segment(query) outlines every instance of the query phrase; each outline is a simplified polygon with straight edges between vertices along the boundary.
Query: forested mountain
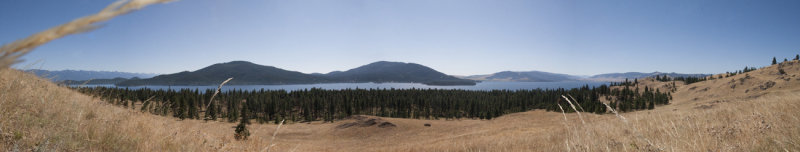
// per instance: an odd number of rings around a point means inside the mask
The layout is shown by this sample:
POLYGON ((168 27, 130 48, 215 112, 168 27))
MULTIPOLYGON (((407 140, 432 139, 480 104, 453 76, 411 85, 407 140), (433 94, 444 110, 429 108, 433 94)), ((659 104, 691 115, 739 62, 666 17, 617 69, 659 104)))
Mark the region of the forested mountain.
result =
POLYGON ((400 82, 421 83, 431 85, 475 85, 475 81, 457 78, 453 76, 450 76, 425 66, 419 64, 413 63, 389 62, 385 61, 379 61, 356 68, 345 71, 344 72, 338 71, 331 72, 325 75, 326 76, 332 79, 347 82, 375 82, 379 83, 384 82, 400 82))
POLYGON ((79 81, 83 80, 96 79, 104 79, 125 78, 127 79, 135 77, 144 78, 150 78, 158 74, 146 73, 136 73, 109 71, 96 71, 74 70, 66 70, 54 71, 35 69, 25 70, 24 71, 33 73, 38 76, 45 78, 49 78, 54 81, 75 80, 79 81))
POLYGON ((227 78, 233 77, 234 79, 227 84, 236 85, 259 85, 282 84, 302 84, 325 83, 348 82, 397 82, 420 83, 431 85, 474 85, 475 81, 456 78, 442 73, 421 65, 412 63, 386 62, 387 61, 376 62, 343 72, 333 72, 326 74, 307 74, 294 71, 290 71, 270 66, 265 66, 243 61, 235 61, 231 62, 217 64, 195 71, 186 71, 174 74, 160 75, 149 79, 145 79, 124 81, 116 84, 121 86, 144 85, 217 85, 227 78))
POLYGON ((227 84, 234 85, 257 85, 280 84, 305 84, 335 82, 325 77, 306 74, 299 72, 286 70, 270 66, 264 66, 245 61, 233 61, 231 62, 215 64, 192 72, 188 71, 172 74, 160 75, 149 79, 133 80, 126 81, 116 84, 121 86, 142 85, 217 85, 228 78, 232 77, 235 79, 227 84))
POLYGON ((575 81, 580 79, 581 77, 564 74, 553 73, 538 71, 528 71, 522 72, 506 71, 496 73, 487 75, 476 75, 464 77, 471 80, 486 81, 503 81, 526 82, 552 82, 571 81, 575 81))

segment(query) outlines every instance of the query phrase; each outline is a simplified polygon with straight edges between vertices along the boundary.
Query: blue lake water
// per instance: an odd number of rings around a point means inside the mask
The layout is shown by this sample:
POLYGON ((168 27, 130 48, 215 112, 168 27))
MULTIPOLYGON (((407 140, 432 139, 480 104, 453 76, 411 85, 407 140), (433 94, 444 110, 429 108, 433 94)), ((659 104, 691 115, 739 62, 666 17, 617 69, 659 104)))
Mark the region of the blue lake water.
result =
MULTIPOLYGON (((317 88, 332 90, 353 89, 359 88, 360 89, 409 89, 413 88, 420 89, 449 89, 472 90, 520 90, 543 89, 552 89, 563 88, 568 89, 581 87, 586 85, 593 86, 599 86, 604 84, 608 85, 608 82, 584 81, 577 81, 573 82, 480 82, 473 86, 432 86, 416 83, 336 83, 314 84, 280 85, 225 85, 221 90, 226 91, 235 89, 240 90, 258 90, 262 89, 269 90, 287 90, 287 91, 317 88)), ((135 89, 144 88, 157 89, 185 89, 183 88, 204 90, 207 89, 216 89, 218 86, 132 86, 126 88, 135 89)), ((86 87, 95 87, 99 86, 110 87, 117 87, 113 85, 86 85, 86 87)), ((79 85, 73 85, 74 87, 79 85)))

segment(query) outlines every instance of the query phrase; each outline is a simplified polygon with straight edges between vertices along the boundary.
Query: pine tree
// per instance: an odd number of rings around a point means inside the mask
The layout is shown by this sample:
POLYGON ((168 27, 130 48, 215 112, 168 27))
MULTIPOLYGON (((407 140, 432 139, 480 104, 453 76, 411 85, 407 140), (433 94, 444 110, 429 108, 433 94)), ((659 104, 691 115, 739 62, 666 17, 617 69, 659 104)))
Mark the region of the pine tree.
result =
POLYGON ((777 64, 777 61, 775 57, 773 57, 772 64, 773 65, 777 64))
POLYGON ((188 106, 185 100, 180 98, 179 99, 175 101, 178 102, 177 107, 178 110, 177 110, 175 114, 178 118, 182 120, 186 118, 187 118, 187 112, 188 106))
POLYGON ((217 108, 215 103, 213 102, 208 103, 210 104, 206 110, 205 117, 206 117, 205 120, 216 120, 217 116, 217 108))
POLYGON ((234 136, 236 140, 247 140, 247 139, 250 135, 248 128, 247 130, 247 125, 250 124, 249 117, 249 111, 248 104, 245 100, 242 104, 241 118, 239 123, 235 128, 235 132, 234 136))
POLYGON ((800 60, 800 54, 797 54, 795 58, 793 59, 796 60, 800 60))
POLYGON ((188 100, 187 107, 188 108, 187 112, 187 118, 192 119, 197 119, 199 114, 198 113, 196 103, 198 101, 192 98, 193 99, 188 100))

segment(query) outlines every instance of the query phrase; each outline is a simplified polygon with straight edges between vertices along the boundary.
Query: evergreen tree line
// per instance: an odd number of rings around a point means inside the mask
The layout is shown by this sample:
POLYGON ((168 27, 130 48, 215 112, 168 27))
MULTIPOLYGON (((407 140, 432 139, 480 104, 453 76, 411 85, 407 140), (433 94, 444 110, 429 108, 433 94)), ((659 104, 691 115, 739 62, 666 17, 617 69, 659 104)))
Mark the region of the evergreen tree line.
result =
MULTIPOLYGON (((777 58, 775 57, 773 57, 771 65, 779 64, 778 63, 777 58)), ((800 60, 800 54, 797 54, 794 58, 793 60, 800 60)), ((784 61, 782 62, 787 62, 788 60, 788 58, 784 58, 784 61)))
MULTIPOLYGON (((80 92, 102 99, 110 103, 159 115, 187 119, 220 120, 234 122, 245 118, 261 123, 278 122, 284 119, 291 122, 322 121, 332 121, 354 115, 372 115, 386 117, 424 119, 457 119, 461 118, 480 119, 492 119, 505 114, 540 109, 560 112, 558 105, 564 106, 568 105, 561 95, 570 95, 575 98, 574 103, 583 111, 601 114, 608 111, 600 100, 603 96, 610 101, 610 106, 625 111, 644 109, 651 109, 660 104, 668 104, 671 98, 670 94, 646 88, 641 92, 637 89, 631 90, 627 86, 623 89, 611 89, 605 85, 591 88, 587 85, 579 88, 569 89, 499 90, 485 91, 432 89, 357 89, 327 90, 315 88, 295 91, 275 90, 234 90, 222 92, 215 97, 213 102, 209 101, 215 90, 210 89, 201 91, 196 89, 164 90, 156 90, 147 88, 135 89, 108 87, 88 87, 74 88, 80 92)), ((575 112, 570 108, 565 108, 566 112, 575 112)))
POLYGON ((734 76, 736 75, 745 73, 757 70, 758 69, 760 68, 752 67, 746 67, 742 70, 738 70, 733 72, 726 72, 726 74, 725 75, 721 75, 717 78, 724 78, 734 76))
POLYGON ((628 77, 627 79, 626 77, 625 80, 621 82, 612 82, 611 81, 610 86, 634 86, 638 85, 638 79, 635 78, 633 82, 629 81, 628 77))
POLYGON ((671 77, 667 75, 659 76, 661 75, 656 75, 654 79, 657 81, 663 82, 676 81, 683 81, 686 85, 698 82, 705 81, 710 79, 714 79, 711 77, 696 77, 692 76, 680 77, 671 77))
POLYGON ((662 92, 657 88, 654 90, 646 86, 644 87, 644 91, 640 91, 638 87, 633 87, 635 88, 631 90, 629 86, 626 86, 622 89, 616 89, 612 90, 608 96, 606 96, 606 100, 610 102, 610 106, 613 108, 623 112, 633 111, 641 109, 654 109, 655 105, 659 105, 668 104, 672 97, 670 92, 662 92))

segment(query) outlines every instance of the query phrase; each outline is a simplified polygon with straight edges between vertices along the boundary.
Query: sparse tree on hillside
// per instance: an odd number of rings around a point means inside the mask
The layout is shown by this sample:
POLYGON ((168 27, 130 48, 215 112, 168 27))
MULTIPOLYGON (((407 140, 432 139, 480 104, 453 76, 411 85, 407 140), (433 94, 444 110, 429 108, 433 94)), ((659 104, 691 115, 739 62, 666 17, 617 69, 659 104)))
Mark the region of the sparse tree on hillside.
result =
POLYGON ((785 57, 784 62, 787 62, 789 60, 786 58, 785 57))
POLYGON ((777 64, 777 62, 776 57, 773 57, 772 64, 773 65, 777 64))
POLYGON ((677 87, 675 81, 673 81, 672 84, 672 92, 675 92, 677 87))
POLYGON ((796 60, 800 60, 800 54, 797 54, 795 58, 793 59, 796 60))

